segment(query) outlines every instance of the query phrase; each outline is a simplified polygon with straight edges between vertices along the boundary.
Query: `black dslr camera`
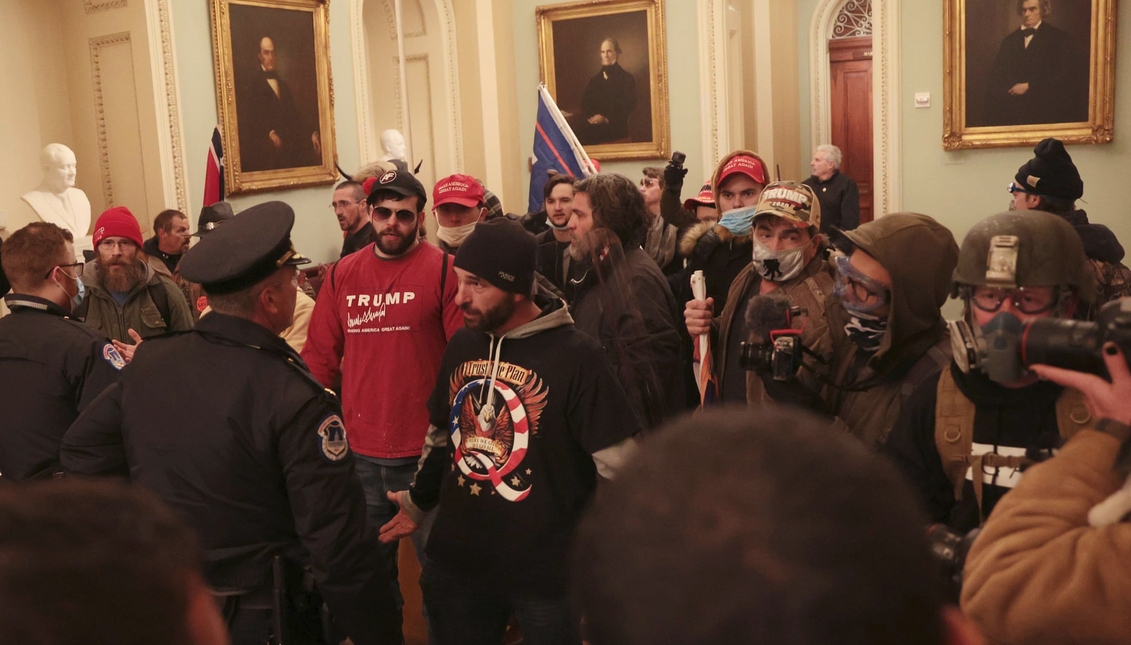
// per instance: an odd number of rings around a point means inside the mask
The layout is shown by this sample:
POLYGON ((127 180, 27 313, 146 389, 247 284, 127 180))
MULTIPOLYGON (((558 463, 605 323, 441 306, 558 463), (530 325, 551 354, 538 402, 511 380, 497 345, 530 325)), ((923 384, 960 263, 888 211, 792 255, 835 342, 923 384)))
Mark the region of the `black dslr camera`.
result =
POLYGON ((938 565, 941 585, 946 600, 958 604, 964 577, 964 567, 969 550, 980 532, 980 526, 965 534, 958 532, 944 524, 934 524, 927 529, 927 537, 932 556, 938 565))
POLYGON ((1020 341, 1021 360, 1024 365, 1045 364, 1072 370, 1103 375, 1107 374, 1102 352, 1103 346, 1108 342, 1115 342, 1126 356, 1131 355, 1131 297, 1104 304, 1094 322, 1049 318, 1037 319, 1026 324, 1020 341))
POLYGON ((805 349, 801 342, 800 332, 790 329, 771 331, 771 341, 767 343, 759 343, 741 342, 739 364, 742 369, 771 375, 774 380, 785 381, 794 376, 801 367, 805 349))

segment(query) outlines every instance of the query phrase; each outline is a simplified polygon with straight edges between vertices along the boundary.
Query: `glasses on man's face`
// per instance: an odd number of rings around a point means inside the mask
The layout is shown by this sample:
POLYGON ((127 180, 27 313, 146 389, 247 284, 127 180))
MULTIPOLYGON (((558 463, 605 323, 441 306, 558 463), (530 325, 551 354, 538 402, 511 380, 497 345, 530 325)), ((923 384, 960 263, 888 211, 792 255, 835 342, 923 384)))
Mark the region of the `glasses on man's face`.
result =
POLYGON ((1015 182, 1010 182, 1007 187, 1007 191, 1011 194, 1022 193, 1029 194, 1029 191, 1022 187, 1017 185, 1015 182))
POLYGON ((99 243, 99 247, 109 250, 117 248, 124 250, 137 248, 137 244, 130 240, 126 239, 117 240, 111 239, 105 239, 99 243))
POLYGON ((398 223, 403 224, 409 224, 415 221, 416 217, 416 213, 410 210, 404 209, 394 211, 385 207, 377 207, 373 209, 372 218, 377 221, 382 222, 386 221, 395 215, 398 223))
POLYGON ((332 211, 336 212, 340 209, 345 209, 352 205, 364 203, 366 200, 359 200, 355 201, 349 200, 344 200, 340 201, 335 201, 330 204, 330 207, 332 211))
POLYGON ((652 187, 657 185, 657 180, 653 178, 644 178, 640 180, 640 187, 652 187))
POLYGON ((980 286, 973 290, 971 301, 974 306, 983 311, 990 313, 994 313, 1000 310, 1007 298, 1016 310, 1024 314, 1030 315, 1043 313, 1053 308, 1056 304, 1056 295, 1051 287, 1021 287, 1014 289, 999 288, 980 286))
POLYGON ((56 268, 67 269, 75 269, 73 277, 77 279, 79 276, 83 275, 85 263, 80 261, 74 263, 63 265, 57 265, 48 271, 44 277, 45 280, 49 278, 56 268))

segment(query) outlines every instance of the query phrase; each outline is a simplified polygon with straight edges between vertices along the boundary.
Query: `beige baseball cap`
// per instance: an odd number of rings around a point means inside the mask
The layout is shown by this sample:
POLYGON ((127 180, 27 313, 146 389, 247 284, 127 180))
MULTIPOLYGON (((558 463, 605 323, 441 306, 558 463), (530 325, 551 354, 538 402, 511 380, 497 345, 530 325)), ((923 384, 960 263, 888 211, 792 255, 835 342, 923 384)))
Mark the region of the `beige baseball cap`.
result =
POLYGON ((790 221, 800 228, 812 226, 819 229, 821 220, 820 205, 812 188, 807 185, 792 181, 776 181, 767 185, 761 194, 755 213, 755 218, 762 215, 775 215, 790 221))

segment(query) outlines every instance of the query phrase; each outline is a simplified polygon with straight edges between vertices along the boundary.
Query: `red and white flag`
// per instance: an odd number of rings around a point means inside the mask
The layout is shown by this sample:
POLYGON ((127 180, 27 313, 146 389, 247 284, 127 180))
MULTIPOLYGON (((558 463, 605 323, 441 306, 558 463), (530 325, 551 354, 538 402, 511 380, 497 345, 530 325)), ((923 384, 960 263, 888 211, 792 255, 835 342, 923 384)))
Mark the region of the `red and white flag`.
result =
POLYGON ((208 156, 205 181, 203 206, 209 206, 225 199, 224 157, 220 127, 216 126, 212 135, 208 156))

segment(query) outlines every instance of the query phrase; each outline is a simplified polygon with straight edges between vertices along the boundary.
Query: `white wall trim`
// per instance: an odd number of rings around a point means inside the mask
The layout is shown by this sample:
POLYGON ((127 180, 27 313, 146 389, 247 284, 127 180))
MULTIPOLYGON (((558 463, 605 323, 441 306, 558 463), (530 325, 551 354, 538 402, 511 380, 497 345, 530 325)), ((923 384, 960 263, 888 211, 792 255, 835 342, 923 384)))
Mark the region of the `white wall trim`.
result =
POLYGON ((727 59, 726 0, 701 0, 698 5, 699 60, 703 62, 700 73, 701 129, 703 167, 712 170, 721 158, 720 142, 730 141, 727 102, 727 59))
POLYGON ((899 2, 873 1, 873 111, 875 212, 877 216, 902 210, 902 173, 901 52, 901 11, 899 2))
MULTIPOLYGON (((379 140, 380 135, 373 121, 371 109, 369 87, 369 65, 368 46, 363 15, 364 7, 367 2, 380 4, 388 19, 392 9, 391 0, 350 0, 350 18, 352 29, 352 50, 356 101, 359 159, 362 165, 381 158, 382 153, 379 140)), ((463 137, 459 87, 454 14, 450 0, 431 0, 434 4, 440 23, 438 31, 443 48, 440 69, 446 90, 444 99, 451 108, 452 148, 452 158, 448 160, 454 168, 463 169, 464 157, 462 142, 463 137)), ((407 39, 415 34, 406 34, 407 39)), ((395 39, 395 30, 391 38, 395 39)))
POLYGON ((148 30, 152 78, 157 122, 161 125, 157 133, 164 206, 175 205, 178 210, 188 213, 187 178, 182 140, 183 127, 178 90, 178 77, 172 23, 172 14, 169 0, 144 0, 148 30))
MULTIPOLYGON (((901 37, 899 1, 872 0, 873 50, 873 157, 874 217, 901 210, 902 205, 901 162, 901 114, 900 110, 901 76, 900 55, 901 37)), ((831 127, 830 108, 830 89, 828 44, 836 17, 847 0, 822 0, 814 13, 810 28, 810 51, 811 143, 815 147, 829 141, 831 127)))

